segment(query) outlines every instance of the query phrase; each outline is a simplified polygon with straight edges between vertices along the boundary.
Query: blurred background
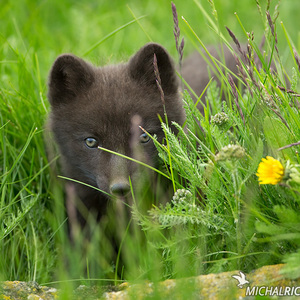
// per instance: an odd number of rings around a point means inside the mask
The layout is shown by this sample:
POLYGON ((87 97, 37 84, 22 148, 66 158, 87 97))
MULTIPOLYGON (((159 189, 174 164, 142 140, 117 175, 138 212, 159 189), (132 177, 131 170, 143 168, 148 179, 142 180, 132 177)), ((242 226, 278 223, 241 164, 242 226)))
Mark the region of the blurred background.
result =
MULTIPOLYGON (((25 0, 21 1, 1 0, 0 22, 1 26, 1 50, 0 54, 3 59, 13 58, 12 49, 17 49, 25 55, 36 53, 40 64, 41 75, 44 83, 49 69, 56 56, 65 52, 71 52, 77 55, 82 56, 94 45, 113 32, 136 18, 142 18, 109 37, 88 53, 87 57, 97 64, 113 63, 125 60, 143 45, 151 40, 162 44, 174 55, 176 51, 173 36, 173 22, 170 1, 162 0, 100 1, 73 1, 69 0, 57 1, 45 1, 25 0)), ((215 0, 214 4, 219 24, 219 30, 229 38, 224 26, 229 27, 241 41, 246 41, 245 35, 234 13, 238 16, 247 32, 253 31, 258 44, 266 24, 261 15, 265 16, 265 10, 269 1, 260 1, 260 9, 256 0, 215 0)), ((205 44, 213 44, 218 42, 218 36, 211 28, 205 16, 199 7, 203 6, 209 16, 215 21, 212 4, 208 1, 174 1, 177 8, 181 33, 186 38, 186 54, 194 50, 192 33, 181 19, 182 15, 205 44)), ((279 40, 280 46, 285 44, 284 33, 279 22, 283 23, 297 47, 299 43, 299 23, 300 1, 285 0, 280 2, 280 12, 277 22, 279 40)), ((270 1, 270 11, 272 16, 279 1, 270 1)))

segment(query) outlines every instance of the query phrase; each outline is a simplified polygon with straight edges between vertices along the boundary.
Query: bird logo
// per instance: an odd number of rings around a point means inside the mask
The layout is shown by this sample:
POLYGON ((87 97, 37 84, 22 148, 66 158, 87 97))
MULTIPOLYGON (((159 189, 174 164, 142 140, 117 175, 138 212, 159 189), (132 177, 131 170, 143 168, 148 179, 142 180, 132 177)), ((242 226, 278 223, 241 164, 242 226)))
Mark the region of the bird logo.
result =
POLYGON ((240 272, 240 276, 238 275, 232 275, 233 278, 237 280, 239 281, 237 282, 239 282, 237 286, 240 288, 243 288, 243 284, 244 285, 248 283, 250 282, 247 279, 246 281, 246 277, 244 273, 240 271, 239 274, 240 272))

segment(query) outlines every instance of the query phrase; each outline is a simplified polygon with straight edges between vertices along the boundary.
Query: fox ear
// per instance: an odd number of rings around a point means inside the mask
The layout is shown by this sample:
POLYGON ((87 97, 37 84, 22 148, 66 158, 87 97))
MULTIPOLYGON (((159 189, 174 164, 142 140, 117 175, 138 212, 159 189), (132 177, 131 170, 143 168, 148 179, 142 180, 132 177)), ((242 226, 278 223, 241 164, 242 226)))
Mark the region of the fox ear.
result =
POLYGON ((166 95, 170 94, 177 93, 178 89, 178 80, 172 59, 164 48, 158 44, 154 43, 149 43, 143 47, 133 56, 129 62, 129 68, 131 77, 140 82, 149 86, 156 86, 156 79, 154 71, 154 54, 156 55, 158 68, 161 80, 162 89, 166 95))
POLYGON ((94 70, 92 66, 83 60, 73 55, 69 54, 65 54, 58 57, 54 63, 50 72, 49 81, 49 90, 48 97, 51 105, 55 105, 61 103, 67 102, 85 90, 93 83, 94 79, 94 70))

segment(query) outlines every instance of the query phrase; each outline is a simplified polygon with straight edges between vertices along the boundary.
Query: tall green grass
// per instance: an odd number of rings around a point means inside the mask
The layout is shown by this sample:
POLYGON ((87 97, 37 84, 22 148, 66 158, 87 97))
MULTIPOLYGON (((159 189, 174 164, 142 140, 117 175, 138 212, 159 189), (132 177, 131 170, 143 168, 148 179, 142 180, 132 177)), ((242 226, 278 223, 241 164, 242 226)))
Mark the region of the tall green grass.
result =
POLYGON ((228 26, 240 41, 249 39, 247 32, 254 31, 255 39, 249 43, 260 59, 263 70, 251 65, 257 86, 242 63, 253 97, 246 87, 238 93, 237 108, 228 76, 222 77, 223 95, 213 82, 209 85, 204 117, 200 114, 187 93, 183 96, 187 117, 185 131, 179 127, 179 137, 174 136, 167 127, 163 126, 169 146, 163 148, 157 145, 165 173, 172 179, 171 186, 180 191, 164 205, 157 196, 158 192, 147 189, 135 195, 131 210, 134 218, 129 220, 121 202, 114 204, 107 218, 90 224, 93 233, 90 242, 78 231, 72 244, 68 238, 63 190, 49 169, 57 161, 48 161, 43 140, 44 125, 49 107, 46 97, 48 72, 56 56, 63 52, 72 52, 100 65, 125 60, 149 40, 160 42, 176 57, 172 20, 171 5, 168 1, 130 1, 127 6, 121 2, 118 7, 113 2, 35 1, 26 0, 21 3, 6 1, 1 8, 0 85, 0 248, 3 258, 0 262, 0 279, 5 280, 35 280, 43 284, 60 283, 68 299, 68 291, 81 283, 117 284, 121 280, 137 281, 143 279, 158 280, 239 269, 246 272, 263 265, 284 262, 289 263, 285 271, 291 277, 299 276, 300 247, 299 218, 298 145, 279 151, 278 148, 297 142, 300 135, 298 97, 279 88, 285 86, 285 77, 290 83, 288 89, 296 91, 299 86, 299 68, 293 49, 299 50, 296 30, 298 22, 297 9, 298 3, 285 1, 277 10, 273 2, 268 8, 273 19, 281 12, 274 27, 278 35, 279 56, 275 49, 276 42, 271 32, 265 12, 267 4, 257 7, 255 1, 216 1, 209 3, 197 1, 182 4, 175 2, 179 16, 184 15, 184 20, 179 19, 179 25, 186 42, 185 51, 190 52, 209 43, 221 41, 234 46, 224 26, 228 26), (266 154, 278 158, 290 173, 287 181, 277 185, 259 185, 255 174, 259 163, 266 154), (118 255, 114 256, 112 233, 121 245, 118 255), (268 57, 274 61, 279 75, 270 74, 268 57), (258 48, 263 32, 268 38, 263 52, 258 48), (155 204, 152 209, 141 206, 144 201, 155 204), (223 124, 218 121, 218 113, 223 113, 223 124), (220 101, 226 93, 228 102, 220 101), (237 145, 235 150, 228 148, 230 144, 237 145), (117 223, 115 216, 117 210, 119 215, 117 223))

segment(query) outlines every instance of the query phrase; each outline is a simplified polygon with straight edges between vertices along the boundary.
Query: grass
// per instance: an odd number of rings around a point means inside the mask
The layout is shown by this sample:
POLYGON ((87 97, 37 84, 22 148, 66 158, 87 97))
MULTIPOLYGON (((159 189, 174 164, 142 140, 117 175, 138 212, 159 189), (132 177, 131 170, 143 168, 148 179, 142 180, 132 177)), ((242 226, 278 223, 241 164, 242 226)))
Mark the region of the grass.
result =
MULTIPOLYGON (((132 208, 134 219, 129 227, 126 218, 113 223, 113 214, 99 224, 90 223, 95 232, 90 243, 86 243, 85 236, 77 233, 74 244, 69 243, 66 225, 63 189, 51 173, 49 166, 57 160, 48 162, 43 139, 44 124, 49 108, 47 97, 47 76, 55 57, 64 52, 71 52, 100 65, 126 60, 144 44, 150 40, 161 43, 176 57, 171 6, 168 1, 128 1, 127 5, 120 2, 117 10, 115 2, 35 1, 28 0, 20 2, 6 1, 1 10, 0 88, 0 250, 4 255, 0 262, 0 279, 5 280, 35 280, 42 284, 60 284, 66 292, 81 283, 115 284, 124 279, 135 281, 143 279, 158 280, 239 269, 245 272, 264 265, 287 262, 286 274, 292 278, 299 277, 300 246, 299 217, 299 165, 298 145, 278 151, 282 147, 299 141, 300 120, 296 95, 281 89, 285 76, 290 83, 289 89, 295 91, 299 88, 299 66, 292 48, 299 49, 297 8, 300 4, 290 0, 281 4, 275 30, 278 36, 279 56, 274 47, 276 43, 265 13, 266 5, 258 9, 255 1, 213 1, 216 12, 212 10, 212 4, 195 0, 188 3, 176 3, 178 14, 185 17, 179 20, 179 26, 185 38, 185 52, 191 52, 203 45, 219 42, 224 37, 228 43, 233 44, 226 30, 225 25, 242 41, 248 40, 247 32, 254 31, 255 40, 249 44, 255 49, 264 68, 261 72, 252 63, 253 77, 245 64, 241 63, 253 95, 246 88, 235 96, 227 76, 222 78, 222 88, 229 96, 226 104, 220 100, 220 90, 211 82, 206 96, 211 105, 205 107, 205 116, 200 115, 187 93, 184 98, 187 115, 186 131, 181 130, 178 139, 164 126, 168 144, 167 148, 158 147, 160 156, 165 164, 165 170, 175 190, 187 189, 162 206, 153 192, 146 190, 140 195, 135 195, 135 204, 132 208), (287 171, 282 183, 275 185, 259 185, 255 174, 260 161, 267 155, 279 159, 287 171), (278 75, 271 74, 267 67, 269 63, 264 53, 257 50, 263 31, 267 34, 265 51, 271 55, 278 71, 278 75), (117 232, 122 245, 117 260, 113 255, 110 232, 117 232), (156 204, 151 211, 137 205, 138 198, 147 197, 156 204), (219 122, 216 116, 221 111, 226 121, 219 122), (194 135, 195 131, 204 133, 206 138, 194 135), (225 148, 231 144, 236 145, 236 150, 225 148)), ((276 17, 276 3, 272 3, 270 10, 272 18, 276 17)))

